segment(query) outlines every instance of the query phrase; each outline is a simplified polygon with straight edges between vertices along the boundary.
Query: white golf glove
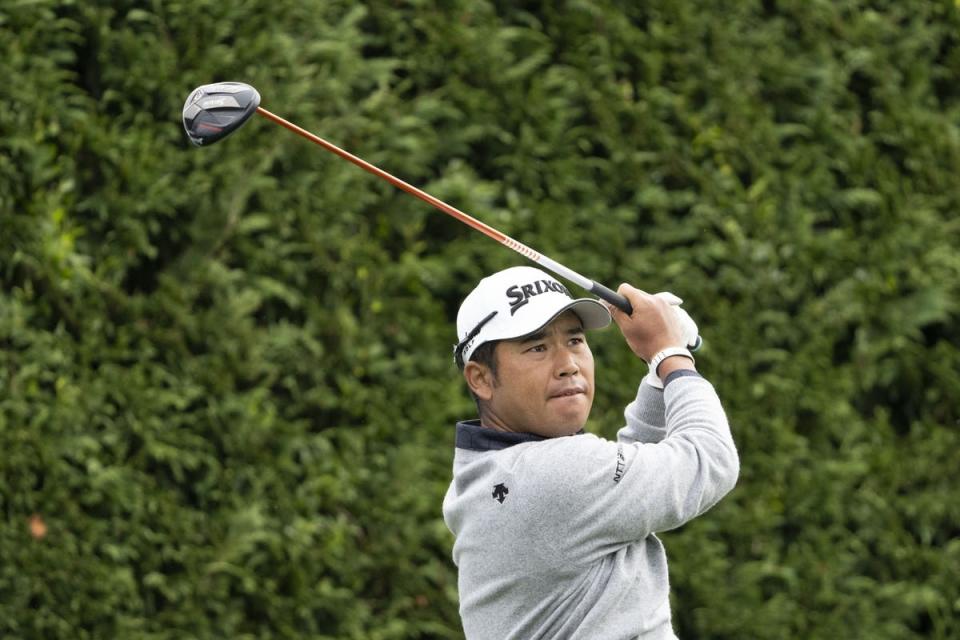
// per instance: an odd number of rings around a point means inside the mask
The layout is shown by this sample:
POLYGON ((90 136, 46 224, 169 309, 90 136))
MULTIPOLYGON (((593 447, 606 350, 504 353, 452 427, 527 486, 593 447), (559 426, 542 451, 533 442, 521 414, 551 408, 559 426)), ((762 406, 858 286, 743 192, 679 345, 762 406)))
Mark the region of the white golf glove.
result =
MULTIPOLYGON (((699 347, 699 331, 697 325, 685 310, 680 306, 683 302, 681 298, 669 292, 662 292, 655 295, 662 298, 670 304, 676 312, 681 326, 682 333, 686 347, 691 350, 699 347)), ((654 371, 649 371, 647 375, 644 377, 643 382, 659 389, 663 389, 663 384, 660 378, 656 375, 654 371)))

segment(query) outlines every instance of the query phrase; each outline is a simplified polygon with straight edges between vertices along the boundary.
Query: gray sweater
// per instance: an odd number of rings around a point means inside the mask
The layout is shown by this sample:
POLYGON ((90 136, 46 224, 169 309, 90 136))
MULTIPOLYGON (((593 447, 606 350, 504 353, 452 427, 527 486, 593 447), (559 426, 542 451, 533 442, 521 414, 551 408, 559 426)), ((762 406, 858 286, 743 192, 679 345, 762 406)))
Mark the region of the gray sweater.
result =
POLYGON ((708 510, 735 486, 740 463, 723 410, 712 385, 696 373, 670 377, 663 392, 644 383, 625 411, 626 424, 613 442, 585 433, 548 440, 532 434, 505 433, 481 427, 476 420, 457 424, 454 476, 443 503, 444 521, 456 537, 452 555, 459 571, 460 611, 466 637, 471 640, 589 639, 594 640, 675 638, 671 624, 667 562, 663 546, 654 533, 675 528, 708 510))

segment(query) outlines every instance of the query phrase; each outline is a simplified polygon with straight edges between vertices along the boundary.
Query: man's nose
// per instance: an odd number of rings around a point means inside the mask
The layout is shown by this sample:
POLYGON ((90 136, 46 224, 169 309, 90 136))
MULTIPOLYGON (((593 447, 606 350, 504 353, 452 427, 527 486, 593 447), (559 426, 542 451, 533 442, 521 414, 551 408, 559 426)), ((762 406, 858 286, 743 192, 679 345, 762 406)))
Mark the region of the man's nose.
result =
POLYGON ((569 350, 561 349, 558 354, 558 359, 556 371, 559 377, 566 377, 577 374, 579 371, 579 364, 575 354, 569 350))

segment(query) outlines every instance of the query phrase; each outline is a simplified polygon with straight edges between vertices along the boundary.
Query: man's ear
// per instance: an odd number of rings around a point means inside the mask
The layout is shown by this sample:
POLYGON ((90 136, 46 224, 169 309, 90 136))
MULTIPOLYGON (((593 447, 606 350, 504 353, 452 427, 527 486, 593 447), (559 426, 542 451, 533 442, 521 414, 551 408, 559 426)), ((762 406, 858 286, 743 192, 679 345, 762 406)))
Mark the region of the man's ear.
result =
POLYGON ((468 386, 475 396, 480 400, 487 401, 491 399, 495 382, 492 371, 487 366, 474 361, 468 361, 465 365, 463 372, 464 377, 468 386))

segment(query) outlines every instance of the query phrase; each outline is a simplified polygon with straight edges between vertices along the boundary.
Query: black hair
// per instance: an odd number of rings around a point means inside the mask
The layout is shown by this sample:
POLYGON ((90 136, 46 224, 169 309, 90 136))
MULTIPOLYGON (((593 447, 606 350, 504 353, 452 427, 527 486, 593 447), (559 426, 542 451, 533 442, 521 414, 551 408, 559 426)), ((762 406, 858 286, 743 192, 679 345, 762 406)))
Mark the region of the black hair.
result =
MULTIPOLYGON (((496 353, 496 346, 501 341, 490 341, 482 344, 476 348, 470 358, 470 362, 475 362, 488 368, 490 371, 494 381, 496 383, 498 371, 496 353)), ((476 403, 479 413, 481 410, 481 401, 468 386, 468 390, 476 403)), ((461 366, 461 372, 465 367, 461 366)))
POLYGON ((476 362, 490 368, 495 379, 497 375, 497 364, 495 350, 497 344, 501 341, 489 341, 476 348, 471 356, 470 361, 476 362))

